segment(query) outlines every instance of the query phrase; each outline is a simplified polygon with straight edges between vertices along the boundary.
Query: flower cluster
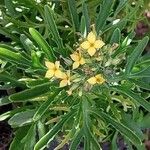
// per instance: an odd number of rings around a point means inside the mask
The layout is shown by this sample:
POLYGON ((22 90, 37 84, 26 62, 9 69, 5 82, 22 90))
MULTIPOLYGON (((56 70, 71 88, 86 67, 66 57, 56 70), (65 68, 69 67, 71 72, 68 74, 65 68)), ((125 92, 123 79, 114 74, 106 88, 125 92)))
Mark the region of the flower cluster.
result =
POLYGON ((98 73, 97 72, 93 67, 91 69, 89 65, 91 61, 89 60, 97 60, 97 56, 93 56, 100 53, 97 53, 105 44, 102 40, 97 38, 96 34, 92 31, 87 35, 87 38, 83 41, 74 53, 70 55, 70 59, 71 58, 73 62, 72 64, 72 68, 69 70, 65 71, 65 69, 61 66, 59 61, 57 61, 54 63, 46 61, 45 64, 48 69, 45 76, 47 78, 52 78, 52 77, 56 78, 60 80, 60 84, 59 87, 63 87, 68 86, 71 88, 67 91, 69 95, 72 94, 72 91, 82 84, 83 85, 82 87, 87 85, 92 86, 96 84, 102 84, 106 81, 103 76, 102 74, 98 73))

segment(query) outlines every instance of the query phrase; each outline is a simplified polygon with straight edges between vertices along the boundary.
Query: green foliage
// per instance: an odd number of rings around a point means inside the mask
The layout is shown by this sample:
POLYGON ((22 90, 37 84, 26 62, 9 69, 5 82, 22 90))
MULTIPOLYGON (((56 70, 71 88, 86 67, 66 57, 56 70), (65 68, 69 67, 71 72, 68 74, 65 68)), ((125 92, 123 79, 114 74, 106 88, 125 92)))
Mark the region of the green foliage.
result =
POLYGON ((0 121, 7 119, 9 124, 14 128, 15 136, 10 146, 9 150, 40 150, 48 147, 51 141, 59 137, 61 141, 55 150, 61 149, 67 142, 72 150, 77 150, 80 143, 84 143, 84 150, 97 150, 101 149, 100 143, 107 140, 112 141, 112 149, 117 149, 116 139, 121 135, 129 146, 135 145, 135 147, 144 149, 142 142, 144 139, 144 135, 141 130, 150 126, 148 121, 150 109, 149 95, 150 85, 150 57, 142 54, 149 40, 147 36, 140 40, 135 40, 135 34, 133 30, 142 13, 138 11, 141 6, 145 7, 141 0, 135 7, 132 7, 131 2, 126 0, 115 1, 106 0, 102 1, 96 0, 85 0, 77 1, 73 0, 63 1, 51 1, 43 0, 40 2, 33 0, 13 0, 15 1, 4 0, 0 6, 2 13, 0 16, 0 32, 4 37, 0 45, 0 50, 1 68, 0 73, 1 89, 14 89, 7 97, 0 98, 0 106, 6 105, 12 103, 15 107, 11 110, 0 115, 0 121), (79 66, 78 69, 72 69, 73 60, 71 60, 70 55, 82 47, 82 43, 87 40, 87 36, 91 30, 101 42, 105 42, 104 46, 100 48, 94 56, 89 56, 85 49, 82 56, 86 58, 86 63, 79 66), (60 88, 60 83, 63 79, 50 78, 46 78, 45 75, 49 70, 55 71, 59 69, 56 66, 56 61, 60 62, 61 71, 66 73, 69 69, 71 73, 71 86, 67 81, 67 86, 60 88), (103 84, 97 84, 91 85, 86 81, 97 74, 102 74, 105 80, 103 84), (55 63, 55 68, 51 69, 45 62, 55 63), (15 91, 16 87, 20 89, 20 93, 15 91), (63 132, 64 138, 61 137, 63 132), (139 14, 139 18, 135 17, 139 14))

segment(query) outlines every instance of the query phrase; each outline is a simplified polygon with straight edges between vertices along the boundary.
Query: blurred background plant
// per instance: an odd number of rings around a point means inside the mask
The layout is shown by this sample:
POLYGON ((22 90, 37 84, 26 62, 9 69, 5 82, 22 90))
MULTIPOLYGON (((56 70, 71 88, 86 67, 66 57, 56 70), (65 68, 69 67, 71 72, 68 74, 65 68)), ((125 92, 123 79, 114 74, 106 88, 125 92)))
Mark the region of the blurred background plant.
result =
POLYGON ((84 143, 84 149, 100 149, 100 142, 103 148, 104 142, 109 142, 109 149, 117 149, 119 139, 123 140, 125 147, 133 149, 133 145, 139 149, 145 149, 141 142, 150 140, 148 134, 143 135, 142 130, 147 130, 150 126, 149 117, 150 105, 148 100, 149 96, 150 82, 149 73, 150 61, 148 51, 143 52, 148 42, 147 37, 139 41, 144 34, 149 36, 150 32, 147 32, 149 28, 149 2, 141 0, 134 1, 120 0, 109 1, 95 0, 81 0, 77 1, 73 0, 51 0, 53 1, 43 0, 39 1, 33 0, 3 0, 0 5, 0 32, 1 36, 0 53, 1 62, 0 78, 1 84, 0 89, 7 92, 0 100, 1 109, 9 105, 10 109, 0 115, 0 121, 7 120, 13 129, 14 137, 10 146, 10 150, 24 149, 26 150, 33 149, 38 150, 44 147, 49 147, 52 149, 61 149, 66 143, 70 145, 70 149, 77 149, 79 144, 84 143), (64 89, 60 89, 58 83, 50 82, 45 76, 46 71, 45 62, 45 58, 50 61, 59 60, 64 68, 70 68, 71 59, 69 57, 91 30, 91 26, 95 25, 96 33, 101 36, 103 40, 107 45, 106 50, 114 50, 111 54, 107 52, 111 60, 105 68, 108 80, 108 84, 93 89, 93 93, 89 95, 89 100, 83 96, 79 97, 78 92, 70 96, 68 96, 64 89), (119 58, 121 62, 112 65, 113 60, 117 61, 119 58), (143 26, 147 28, 138 36, 143 26), (56 145, 52 147, 54 141, 56 141, 56 145))

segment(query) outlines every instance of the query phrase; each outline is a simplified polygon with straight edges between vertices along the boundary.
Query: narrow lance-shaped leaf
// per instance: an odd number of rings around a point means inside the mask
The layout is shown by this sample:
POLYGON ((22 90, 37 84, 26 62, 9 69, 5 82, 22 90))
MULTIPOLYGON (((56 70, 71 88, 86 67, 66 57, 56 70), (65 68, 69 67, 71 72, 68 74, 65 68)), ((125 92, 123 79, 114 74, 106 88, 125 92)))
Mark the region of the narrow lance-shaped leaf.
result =
POLYGON ((85 137, 87 140, 89 144, 91 142, 93 146, 96 150, 100 150, 101 148, 98 142, 94 136, 91 131, 91 124, 90 120, 91 122, 89 111, 87 111, 91 108, 89 108, 89 104, 87 98, 88 97, 83 97, 83 102, 82 100, 83 104, 82 102, 83 117, 83 128, 85 137))
POLYGON ((133 67, 137 61, 139 57, 142 53, 147 44, 149 40, 149 38, 148 37, 144 37, 139 43, 135 49, 133 51, 129 57, 127 61, 126 67, 125 70, 126 74, 130 74, 131 71, 133 67))
POLYGON ((33 28, 29 28, 29 31, 32 37, 43 51, 48 59, 53 62, 54 62, 55 58, 53 51, 53 50, 49 45, 47 42, 37 30, 33 28))
POLYGON ((83 129, 79 129, 81 130, 77 132, 73 138, 71 143, 70 150, 76 150, 78 146, 81 141, 82 138, 84 134, 83 129))
POLYGON ((83 15, 85 19, 86 31, 89 32, 90 24, 90 20, 88 12, 87 3, 86 5, 85 0, 82 5, 82 11, 83 9, 82 13, 83 11, 83 15))
POLYGON ((139 104, 148 111, 150 112, 150 103, 140 96, 132 91, 128 89, 124 88, 120 86, 119 86, 112 87, 112 90, 119 92, 126 95, 127 96, 131 98, 131 100, 133 100, 139 104))
POLYGON ((64 124, 68 119, 73 118, 75 111, 73 110, 63 116, 62 118, 50 131, 39 140, 36 144, 34 148, 34 150, 38 150, 43 149, 46 147, 47 143, 48 143, 53 140, 54 136, 59 132, 64 124))
POLYGON ((52 9, 47 5, 45 5, 44 8, 45 13, 45 17, 48 27, 48 28, 52 34, 53 36, 53 38, 56 43, 58 47, 59 53, 62 53, 60 54, 65 55, 64 47, 63 44, 62 39, 59 34, 55 21, 53 15, 52 9))
POLYGON ((102 31, 105 24, 108 16, 110 15, 111 9, 113 3, 112 0, 104 0, 102 5, 101 6, 99 13, 96 20, 96 30, 98 35, 101 29, 101 31, 102 31))
POLYGON ((81 18, 80 31, 83 36, 86 37, 87 33, 87 30, 85 21, 85 17, 83 15, 81 18))
POLYGON ((17 16, 18 14, 16 10, 15 9, 14 3, 10 0, 5 0, 5 5, 8 10, 10 16, 11 15, 13 17, 17 16))
POLYGON ((115 16, 126 6, 127 0, 118 0, 120 1, 118 6, 115 12, 114 16, 115 16))
POLYGON ((117 27, 114 31, 110 40, 110 44, 116 43, 119 44, 120 43, 121 33, 120 29, 118 28, 117 27))
POLYGON ((21 42, 28 54, 30 54, 30 50, 32 49, 33 51, 35 48, 32 42, 26 35, 22 34, 20 36, 20 40, 21 42))
POLYGON ((29 124, 33 121, 32 118, 35 112, 35 110, 28 110, 26 111, 17 113, 12 117, 9 119, 8 123, 13 127, 19 127, 29 124))
POLYGON ((134 79, 129 79, 130 81, 134 83, 138 86, 143 89, 150 90, 150 84, 146 82, 143 81, 145 80, 136 79, 138 80, 134 79))
POLYGON ((6 60, 6 61, 10 61, 14 63, 20 64, 24 66, 30 66, 31 64, 31 62, 21 55, 21 53, 14 52, 8 49, 9 48, 0 47, 0 58, 6 60))
POLYGON ((10 33, 6 28, 2 27, 0 27, 0 32, 1 34, 6 36, 7 37, 11 38, 12 40, 16 42, 20 42, 18 38, 15 34, 10 33))
POLYGON ((10 82, 11 85, 17 87, 15 86, 21 87, 25 87, 25 84, 21 82, 17 81, 17 79, 13 76, 7 72, 3 71, 4 72, 0 72, 0 81, 6 82, 10 82))
POLYGON ((21 142, 21 143, 25 143, 24 146, 24 150, 34 149, 33 148, 36 142, 36 124, 32 124, 29 130, 28 131, 27 135, 25 136, 21 142))
POLYGON ((91 111, 90 110, 91 114, 96 115, 96 116, 101 118, 102 120, 107 122, 108 123, 109 123, 116 129, 121 133, 127 137, 128 137, 128 138, 134 145, 141 144, 142 144, 142 142, 138 136, 131 130, 127 127, 125 126, 121 123, 117 121, 109 115, 101 111, 91 111))
POLYGON ((55 92, 52 96, 49 96, 48 100, 43 103, 36 112, 33 117, 34 122, 35 121, 39 120, 42 116, 49 108, 51 104, 55 99, 55 98, 58 94, 60 90, 56 91, 55 92))
POLYGON ((68 0, 68 5, 71 17, 73 25, 75 29, 75 31, 79 31, 79 17, 77 11, 76 4, 75 0, 68 0))
POLYGON ((150 65, 149 67, 145 67, 145 68, 135 73, 133 73, 128 77, 131 78, 137 78, 150 77, 150 65))
POLYGON ((6 105, 10 103, 11 103, 11 102, 7 96, 0 98, 0 106, 6 105))
POLYGON ((24 146, 24 144, 20 142, 26 135, 29 129, 29 127, 27 126, 26 126, 19 128, 15 133, 15 138, 14 136, 13 140, 10 145, 9 150, 22 150, 24 146))
POLYGON ((10 100, 13 101, 27 101, 39 96, 48 92, 49 90, 50 92, 50 89, 51 83, 43 83, 45 84, 38 85, 30 89, 25 90, 21 92, 13 94, 10 96, 10 100))

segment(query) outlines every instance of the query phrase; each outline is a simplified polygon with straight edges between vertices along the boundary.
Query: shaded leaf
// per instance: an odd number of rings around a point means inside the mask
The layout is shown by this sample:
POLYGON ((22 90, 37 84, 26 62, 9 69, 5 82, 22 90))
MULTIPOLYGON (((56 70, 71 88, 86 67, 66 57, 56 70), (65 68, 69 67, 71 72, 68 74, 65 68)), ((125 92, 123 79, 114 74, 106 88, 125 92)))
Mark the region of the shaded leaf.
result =
POLYGON ((28 110, 26 111, 17 113, 12 117, 8 120, 8 123, 13 127, 19 127, 24 126, 31 123, 33 120, 32 119, 35 112, 35 110, 28 110))
POLYGON ((45 148, 47 144, 48 143, 53 140, 54 136, 59 132, 66 121, 73 117, 75 112, 74 111, 73 109, 72 111, 71 111, 64 115, 60 121, 56 124, 54 125, 52 129, 39 140, 36 144, 34 148, 34 150, 37 150, 45 148))
POLYGON ((114 86, 116 87, 112 87, 112 91, 113 90, 126 95, 127 96, 131 98, 131 100, 133 100, 139 104, 148 111, 150 112, 150 103, 140 96, 132 91, 128 89, 124 88, 120 86, 114 86))
POLYGON ((96 30, 98 35, 101 29, 101 31, 102 31, 106 22, 107 18, 110 14, 111 9, 113 2, 110 0, 104 0, 102 5, 101 6, 99 13, 96 20, 96 30))
POLYGON ((100 117, 100 118, 108 123, 110 123, 114 128, 127 137, 128 137, 129 140, 135 145, 143 144, 142 143, 142 142, 140 138, 130 129, 121 123, 117 121, 117 120, 113 118, 109 115, 101 111, 90 111, 90 112, 98 117, 100 117))
POLYGON ((147 44, 149 40, 149 38, 148 37, 144 37, 139 43, 135 49, 133 51, 129 57, 127 61, 126 67, 125 70, 126 74, 130 74, 131 71, 133 67, 137 61, 139 57, 142 53, 147 44))
POLYGON ((75 31, 79 31, 79 17, 77 11, 76 5, 76 1, 74 0, 68 0, 68 5, 71 17, 73 25, 75 29, 75 31))
POLYGON ((32 37, 43 51, 46 56, 50 61, 54 62, 55 60, 54 52, 53 51, 52 46, 51 48, 47 42, 37 30, 33 28, 29 28, 29 31, 32 37))
POLYGON ((50 89, 51 83, 43 83, 45 84, 38 85, 30 89, 25 90, 21 92, 13 94, 9 97, 11 101, 27 101, 39 96, 44 94, 48 92, 49 90, 50 92, 50 89))

